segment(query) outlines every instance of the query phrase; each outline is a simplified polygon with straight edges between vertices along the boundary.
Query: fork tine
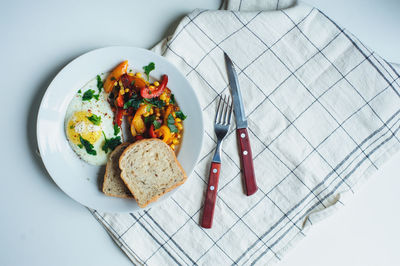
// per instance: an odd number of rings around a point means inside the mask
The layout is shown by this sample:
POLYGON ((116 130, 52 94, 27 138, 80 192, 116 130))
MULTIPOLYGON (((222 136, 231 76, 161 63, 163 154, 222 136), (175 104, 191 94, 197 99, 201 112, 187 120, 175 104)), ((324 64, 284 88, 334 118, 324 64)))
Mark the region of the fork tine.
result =
POLYGON ((223 116, 223 121, 221 118, 221 124, 225 124, 226 120, 227 108, 226 109, 227 103, 226 104, 227 97, 228 96, 224 95, 223 104, 223 113, 221 113, 222 118, 223 116))
POLYGON ((226 125, 227 125, 228 121, 229 109, 230 96, 227 96, 225 104, 224 120, 223 124, 226 125))
POLYGON ((221 95, 221 104, 219 112, 219 115, 218 124, 221 124, 223 119, 224 110, 225 96, 225 94, 223 98, 221 95))
POLYGON ((216 112, 215 116, 214 123, 217 123, 218 113, 219 115, 220 107, 222 98, 220 95, 219 99, 216 112))
POLYGON ((231 102, 230 100, 230 107, 228 121, 228 125, 230 125, 231 119, 233 108, 233 100, 234 99, 230 98, 231 102))

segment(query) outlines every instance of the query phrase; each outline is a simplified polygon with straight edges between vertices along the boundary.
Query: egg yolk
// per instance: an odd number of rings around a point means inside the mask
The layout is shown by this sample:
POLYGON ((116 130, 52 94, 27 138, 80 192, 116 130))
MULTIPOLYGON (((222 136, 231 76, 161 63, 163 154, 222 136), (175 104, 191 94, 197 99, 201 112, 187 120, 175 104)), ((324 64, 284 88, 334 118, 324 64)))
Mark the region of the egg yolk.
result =
POLYGON ((67 136, 70 141, 76 145, 81 144, 80 136, 84 139, 88 141, 93 145, 101 136, 101 127, 95 125, 87 118, 93 115, 86 111, 80 111, 75 113, 68 122, 67 127, 67 136))

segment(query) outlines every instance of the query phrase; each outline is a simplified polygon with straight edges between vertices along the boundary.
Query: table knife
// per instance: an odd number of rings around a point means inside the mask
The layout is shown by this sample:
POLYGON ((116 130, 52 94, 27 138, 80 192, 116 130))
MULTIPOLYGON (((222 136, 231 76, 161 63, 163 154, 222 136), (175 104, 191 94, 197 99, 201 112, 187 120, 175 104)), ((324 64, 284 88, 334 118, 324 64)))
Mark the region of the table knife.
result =
POLYGON ((249 137, 247 129, 248 125, 244 110, 243 103, 236 71, 232 62, 228 55, 224 52, 225 59, 228 75, 229 83, 233 100, 233 105, 237 129, 236 130, 238 140, 239 148, 239 153, 244 181, 246 189, 247 196, 254 194, 258 189, 256 182, 254 171, 253 163, 252 154, 249 137))

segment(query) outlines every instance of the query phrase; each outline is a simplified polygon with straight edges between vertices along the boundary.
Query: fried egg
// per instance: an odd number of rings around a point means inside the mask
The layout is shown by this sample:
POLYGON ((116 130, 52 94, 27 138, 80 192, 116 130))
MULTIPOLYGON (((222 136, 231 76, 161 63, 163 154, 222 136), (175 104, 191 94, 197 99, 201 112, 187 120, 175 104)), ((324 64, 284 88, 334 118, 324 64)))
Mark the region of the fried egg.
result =
POLYGON ((113 119, 113 113, 107 99, 108 95, 102 89, 100 93, 97 87, 97 80, 94 79, 89 82, 75 94, 67 109, 65 117, 65 128, 66 136, 73 151, 83 160, 92 165, 102 165, 106 163, 110 149, 106 152, 102 149, 106 141, 105 138, 110 139, 116 137, 121 137, 121 133, 114 130, 113 119))

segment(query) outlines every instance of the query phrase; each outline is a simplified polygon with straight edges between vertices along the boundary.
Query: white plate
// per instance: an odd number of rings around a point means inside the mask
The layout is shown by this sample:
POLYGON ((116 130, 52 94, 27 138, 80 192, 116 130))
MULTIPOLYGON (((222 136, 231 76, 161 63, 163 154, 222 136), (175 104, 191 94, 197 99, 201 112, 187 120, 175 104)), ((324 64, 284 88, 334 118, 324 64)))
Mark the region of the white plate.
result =
MULTIPOLYGON (((184 122, 184 136, 178 156, 178 159, 189 177, 198 159, 202 145, 203 137, 203 122, 201 109, 194 90, 179 70, 164 58, 148 50, 131 47, 108 47, 95 50, 82 55, 71 62, 60 71, 49 86, 42 100, 39 110, 37 124, 37 132, 38 144, 41 156, 47 170, 58 186, 69 196, 83 205, 97 210, 111 212, 133 212, 140 209, 133 199, 124 199, 106 196, 101 192, 99 181, 104 173, 104 167, 91 166, 78 158, 69 145, 64 130, 64 118, 68 104, 77 91, 98 74, 108 72, 122 61, 129 60, 130 68, 139 69, 151 62, 155 62, 156 68, 151 74, 158 79, 163 74, 167 74, 169 78, 168 86, 174 94, 181 109, 188 117, 184 122)), ((169 196, 168 194, 158 201, 169 196)))

